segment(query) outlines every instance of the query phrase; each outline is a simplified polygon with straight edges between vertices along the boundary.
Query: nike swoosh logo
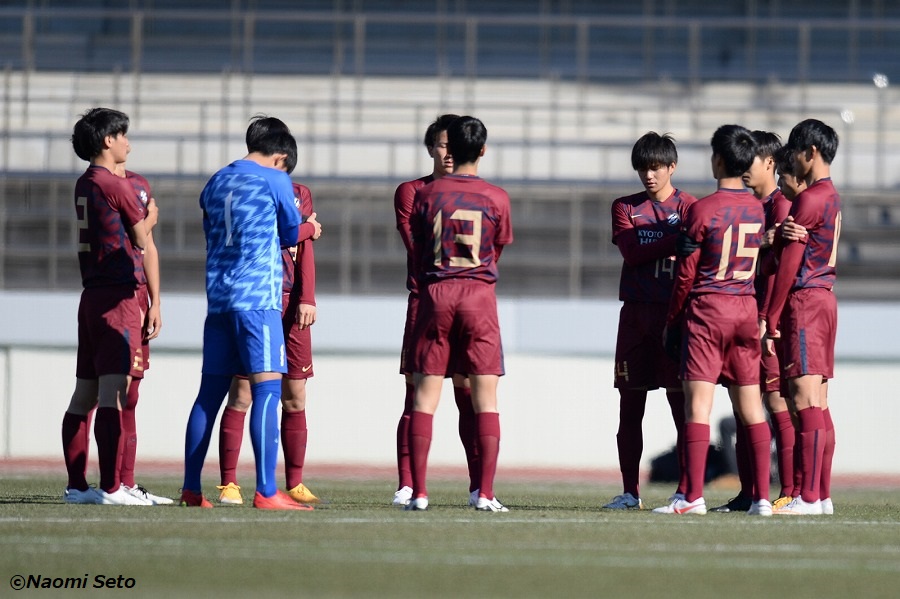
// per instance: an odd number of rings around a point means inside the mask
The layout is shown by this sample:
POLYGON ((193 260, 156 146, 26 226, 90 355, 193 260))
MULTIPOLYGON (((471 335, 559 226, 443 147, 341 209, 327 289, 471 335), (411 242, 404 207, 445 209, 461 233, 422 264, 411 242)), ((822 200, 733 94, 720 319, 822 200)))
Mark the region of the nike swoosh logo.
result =
POLYGON ((631 219, 635 219, 642 216, 641 214, 635 214, 630 216, 631 219))
POLYGON ((783 370, 787 370, 794 366, 795 363, 790 363, 782 368, 783 370))
POLYGON ((303 372, 307 372, 311 369, 312 365, 311 364, 309 365, 301 368, 302 373, 303 372))
POLYGON ((777 377, 770 379, 766 378, 765 380, 766 384, 770 384, 779 380, 779 377, 777 377))

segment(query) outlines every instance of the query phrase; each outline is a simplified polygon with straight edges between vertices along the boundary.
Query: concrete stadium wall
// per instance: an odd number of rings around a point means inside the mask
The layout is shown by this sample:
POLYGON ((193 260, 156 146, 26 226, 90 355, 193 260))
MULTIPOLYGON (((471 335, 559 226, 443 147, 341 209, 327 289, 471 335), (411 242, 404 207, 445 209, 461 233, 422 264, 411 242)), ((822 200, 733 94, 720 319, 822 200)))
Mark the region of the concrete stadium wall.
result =
MULTIPOLYGON (((505 466, 616 469, 617 394, 612 387, 613 358, 618 301, 499 300, 508 374, 501 380, 499 393, 503 435, 500 461, 505 466)), ((309 382, 309 462, 388 465, 395 462, 395 429, 402 406, 403 382, 396 369, 406 298, 321 297, 319 319, 313 330, 316 376, 309 382)), ((75 356, 77 294, 38 295, 0 292, 0 455, 13 458, 60 457, 59 423, 72 391, 75 356)), ((900 439, 893 430, 900 417, 900 404, 891 400, 900 363, 900 304, 841 304, 837 371, 829 389, 839 444, 833 469, 839 474, 900 473, 900 439)), ((153 347, 150 371, 141 388, 138 422, 140 438, 138 459, 179 459, 183 456, 184 427, 201 378, 199 349, 206 299, 192 296, 166 296, 163 302, 164 331, 153 347)), ((455 407, 448 382, 436 419, 431 461, 437 465, 462 465, 464 458, 455 429, 455 407)), ((663 393, 652 392, 645 421, 644 465, 674 444, 674 433, 663 393)), ((713 423, 731 412, 726 393, 720 389, 714 410, 713 423)), ((214 464, 217 450, 214 439, 208 463, 214 464)), ((244 458, 251 458, 251 448, 247 439, 244 458)))

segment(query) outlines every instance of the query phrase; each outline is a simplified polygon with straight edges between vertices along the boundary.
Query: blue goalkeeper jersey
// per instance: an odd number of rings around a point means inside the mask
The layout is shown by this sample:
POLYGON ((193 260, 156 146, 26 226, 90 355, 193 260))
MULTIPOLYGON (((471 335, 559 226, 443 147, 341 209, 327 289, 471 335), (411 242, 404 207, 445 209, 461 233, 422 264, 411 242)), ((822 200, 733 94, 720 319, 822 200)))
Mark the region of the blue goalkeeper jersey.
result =
POLYGON ((296 245, 301 216, 295 205, 291 180, 285 172, 262 166, 250 160, 238 160, 220 170, 209 180, 200 196, 200 205, 203 212, 203 225, 207 243, 206 282, 208 313, 266 310, 281 310, 282 286, 281 248, 296 245))

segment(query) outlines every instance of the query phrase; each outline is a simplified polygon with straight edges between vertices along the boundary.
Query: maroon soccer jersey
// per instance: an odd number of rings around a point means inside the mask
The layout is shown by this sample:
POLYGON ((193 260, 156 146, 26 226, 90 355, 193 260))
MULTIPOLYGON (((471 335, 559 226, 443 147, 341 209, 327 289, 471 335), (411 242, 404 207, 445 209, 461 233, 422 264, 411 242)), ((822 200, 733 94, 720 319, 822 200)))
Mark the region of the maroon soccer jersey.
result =
POLYGON ((667 304, 671 296, 674 278, 674 264, 675 242, 688 207, 696 201, 695 197, 676 189, 670 197, 660 202, 652 199, 644 192, 616 199, 612 205, 612 242, 618 246, 624 260, 620 278, 619 299, 624 301, 667 304))
POLYGON ((841 218, 841 201, 830 177, 816 182, 797 196, 793 202, 790 213, 797 224, 807 227, 808 235, 798 243, 805 243, 804 258, 791 289, 818 287, 833 289, 836 273, 837 244, 840 232, 841 218))
MULTIPOLYGON (((282 250, 283 275, 283 293, 290 293, 299 277, 302 296, 300 302, 307 304, 314 305, 315 269, 312 246, 313 242, 311 238, 313 230, 312 225, 301 226, 300 240, 296 246, 282 250)), ((298 183, 293 183, 294 201, 304 223, 311 216, 314 211, 311 193, 308 187, 298 183)))
POLYGON ((807 229, 807 237, 795 242, 787 242, 783 248, 769 307, 767 311, 767 322, 770 329, 778 329, 778 322, 789 293, 801 289, 817 288, 832 289, 836 275, 837 246, 841 228, 841 203, 840 198, 830 178, 824 178, 815 182, 793 200, 790 213, 796 222, 807 229))
POLYGON ((688 295, 712 293, 734 295, 752 295, 757 260, 765 218, 761 203, 746 189, 739 190, 719 189, 718 191, 697 201, 688 209, 684 226, 684 234, 700 244, 700 249, 677 263, 676 280, 667 319, 668 324, 674 322, 681 313, 688 295))
POLYGON ((498 279, 497 260, 503 247, 513 241, 509 198, 506 192, 476 176, 447 175, 418 190, 414 200, 414 212, 411 218, 411 226, 414 242, 414 250, 421 281, 427 282, 452 278, 468 278, 493 283, 498 279))
POLYGON ((114 285, 128 285, 135 286, 147 284, 143 270, 143 253, 133 245, 127 229, 145 218, 146 210, 136 196, 135 189, 126 180, 99 166, 90 166, 77 181, 74 194, 76 214, 79 228, 78 253, 83 284, 84 288, 114 285))
POLYGON ((407 289, 413 293, 417 293, 415 267, 415 261, 413 249, 413 242, 410 221, 413 210, 414 199, 417 191, 434 180, 432 174, 415 180, 402 183, 397 187, 394 197, 394 207, 397 227, 407 252, 407 289))

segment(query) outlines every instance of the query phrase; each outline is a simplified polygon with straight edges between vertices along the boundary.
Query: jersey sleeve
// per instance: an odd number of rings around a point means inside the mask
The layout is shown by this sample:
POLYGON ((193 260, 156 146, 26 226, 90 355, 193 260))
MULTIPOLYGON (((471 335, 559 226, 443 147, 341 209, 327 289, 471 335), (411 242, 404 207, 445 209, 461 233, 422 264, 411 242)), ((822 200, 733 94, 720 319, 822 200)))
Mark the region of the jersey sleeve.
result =
POLYGON ((136 195, 132 186, 124 179, 119 179, 114 186, 109 186, 106 196, 106 201, 109 206, 120 214, 123 222, 126 226, 133 226, 145 218, 146 213, 140 201, 136 201, 136 195))
POLYGON ((413 243, 411 226, 410 221, 412 214, 416 191, 415 187, 408 182, 406 182, 397 187, 394 197, 394 207, 396 219, 396 225, 407 252, 411 252, 413 248, 413 243))
POLYGON ((306 186, 295 183, 293 186, 295 197, 299 200, 299 204, 298 208, 302 216, 302 223, 299 227, 297 239, 297 245, 311 239, 315 233, 315 226, 307 221, 314 211, 312 203, 311 191, 306 186))
POLYGON ((775 280, 766 310, 766 318, 767 330, 780 330, 780 319, 786 301, 795 280, 803 259, 805 245, 799 241, 787 242, 781 253, 777 271, 774 277, 775 280))
POLYGON ((275 201, 279 240, 282 247, 296 246, 301 218, 294 201, 294 193, 292 183, 286 173, 281 173, 283 177, 275 177, 271 183, 272 191, 275 201))
POLYGON ((315 295, 315 289, 316 277, 314 257, 314 248, 315 242, 308 240, 301 244, 298 249, 297 264, 298 275, 301 283, 300 303, 316 306, 315 295))
MULTIPOLYGON (((675 277, 672 294, 666 319, 666 323, 670 326, 681 319, 689 295, 695 281, 702 250, 702 248, 685 257, 679 258, 676 262, 675 277)), ((684 232, 688 237, 697 242, 702 242, 705 236, 705 223, 695 202, 685 211, 684 232)))

